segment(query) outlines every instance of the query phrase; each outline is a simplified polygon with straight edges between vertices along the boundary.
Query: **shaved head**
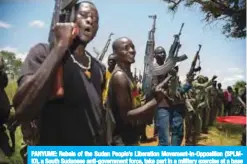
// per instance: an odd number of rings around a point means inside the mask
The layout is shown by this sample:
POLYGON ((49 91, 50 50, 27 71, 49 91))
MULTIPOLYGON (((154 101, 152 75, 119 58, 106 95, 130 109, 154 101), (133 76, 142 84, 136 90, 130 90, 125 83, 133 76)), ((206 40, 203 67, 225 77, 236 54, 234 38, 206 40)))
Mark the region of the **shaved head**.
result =
POLYGON ((130 64, 135 62, 135 53, 136 55, 135 47, 131 39, 130 39, 126 37, 120 37, 113 42, 112 47, 113 48, 113 52, 116 56, 118 62, 122 62, 130 64))
POLYGON ((118 47, 119 49, 119 45, 121 45, 123 43, 130 41, 132 42, 131 39, 130 39, 126 37, 122 37, 117 39, 113 42, 112 47, 114 52, 115 49, 116 51, 118 47))

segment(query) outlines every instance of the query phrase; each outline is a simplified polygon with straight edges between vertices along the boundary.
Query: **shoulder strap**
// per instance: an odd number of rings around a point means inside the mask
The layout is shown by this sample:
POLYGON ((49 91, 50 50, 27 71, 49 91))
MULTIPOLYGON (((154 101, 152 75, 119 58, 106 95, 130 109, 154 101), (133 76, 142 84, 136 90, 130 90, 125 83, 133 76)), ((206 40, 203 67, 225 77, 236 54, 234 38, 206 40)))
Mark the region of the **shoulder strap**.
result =
POLYGON ((88 51, 85 51, 92 59, 93 60, 98 64, 99 64, 100 68, 100 70, 101 82, 103 83, 105 79, 106 68, 103 64, 102 62, 101 62, 90 54, 88 51))
POLYGON ((86 118, 87 116, 89 121, 90 120, 89 124, 92 135, 95 137, 95 144, 99 144, 100 145, 105 142, 106 142, 105 134, 106 130, 104 117, 102 111, 103 113, 102 107, 103 109, 102 104, 100 98, 95 88, 92 83, 88 81, 83 73, 80 74, 84 83, 85 88, 88 96, 88 100, 90 101, 91 109, 89 110, 86 109, 85 114, 86 112, 86 118))

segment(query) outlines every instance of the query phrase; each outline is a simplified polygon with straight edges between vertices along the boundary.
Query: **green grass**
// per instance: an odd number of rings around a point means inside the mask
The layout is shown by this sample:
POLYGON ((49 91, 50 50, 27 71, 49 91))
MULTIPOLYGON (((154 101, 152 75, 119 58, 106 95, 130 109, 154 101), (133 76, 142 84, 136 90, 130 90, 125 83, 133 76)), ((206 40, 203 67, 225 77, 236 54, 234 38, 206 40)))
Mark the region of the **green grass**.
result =
MULTIPOLYGON (((219 129, 219 124, 215 124, 217 125, 211 128, 210 128, 208 136, 207 134, 207 139, 204 139, 199 142, 199 144, 204 145, 230 145, 240 145, 241 137, 243 131, 243 127, 238 125, 223 124, 221 129, 219 129)), ((5 159, 6 160, 10 162, 10 164, 20 164, 22 163, 22 159, 20 155, 20 151, 21 145, 23 141, 22 138, 22 134, 19 126, 16 131, 16 148, 15 152, 10 158, 4 157, 5 159)), ((6 91, 10 100, 12 100, 15 93, 17 87, 15 82, 10 82, 7 88, 6 87, 6 91)), ((0 159, 2 155, 3 157, 3 154, 0 150, 0 159)), ((14 114, 14 110, 12 108, 11 114, 14 114)), ((156 144, 157 143, 153 144, 156 145, 156 144)), ((150 144, 151 145, 154 143, 150 144)))
POLYGON ((23 141, 22 138, 22 134, 19 126, 16 131, 15 137, 16 139, 16 147, 15 152, 12 156, 8 158, 9 157, 4 156, 2 152, 0 152, 0 156, 3 156, 4 157, 7 162, 8 160, 10 164, 21 164, 23 163, 22 160, 20 153, 21 145, 23 141))
POLYGON ((217 122, 217 124, 209 129, 209 133, 210 134, 206 135, 205 139, 203 139, 199 141, 199 145, 218 146, 218 145, 223 146, 240 146, 240 144, 242 137, 242 133, 244 130, 243 126, 239 125, 227 124, 218 124, 217 122))

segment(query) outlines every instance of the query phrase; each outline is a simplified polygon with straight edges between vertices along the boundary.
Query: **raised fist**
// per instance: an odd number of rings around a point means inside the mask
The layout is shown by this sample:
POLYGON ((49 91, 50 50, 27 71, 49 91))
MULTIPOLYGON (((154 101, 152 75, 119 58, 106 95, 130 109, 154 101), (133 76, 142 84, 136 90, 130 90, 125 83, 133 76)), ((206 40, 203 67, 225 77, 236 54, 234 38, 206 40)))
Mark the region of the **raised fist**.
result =
POLYGON ((79 31, 79 28, 73 23, 57 23, 54 28, 54 31, 56 39, 56 43, 58 44, 62 44, 64 46, 70 46, 74 38, 78 35, 79 31))

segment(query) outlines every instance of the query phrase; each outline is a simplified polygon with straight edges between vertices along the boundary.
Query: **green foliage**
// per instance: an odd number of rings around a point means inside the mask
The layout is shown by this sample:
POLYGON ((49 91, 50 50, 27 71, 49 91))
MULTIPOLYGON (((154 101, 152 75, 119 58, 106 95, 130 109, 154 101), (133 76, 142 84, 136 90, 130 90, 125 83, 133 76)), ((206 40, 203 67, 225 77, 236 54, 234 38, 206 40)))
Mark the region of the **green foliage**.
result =
POLYGON ((0 57, 1 55, 3 59, 5 64, 5 68, 4 68, 6 72, 12 79, 16 79, 19 76, 21 67, 22 66, 22 62, 21 59, 17 58, 16 57, 15 53, 10 52, 6 51, 0 51, 0 57))
POLYGON ((233 85, 233 89, 236 90, 237 89, 239 91, 243 90, 246 86, 246 82, 244 81, 238 81, 233 85))
POLYGON ((12 103, 12 98, 13 100, 14 94, 15 94, 17 89, 17 85, 16 81, 12 81, 14 80, 10 81, 9 81, 8 85, 5 89, 6 92, 8 96, 11 103, 12 103))
MULTIPOLYGON (((16 140, 16 148, 14 153, 11 157, 7 158, 9 157, 5 157, 5 161, 9 161, 10 164, 23 164, 23 162, 22 158, 20 154, 20 150, 22 146, 23 141, 22 138, 23 138, 22 135, 20 127, 19 126, 16 130, 15 136, 16 140)), ((5 155, 1 154, 2 153, 0 150, 0 157, 4 156, 5 155)))
POLYGON ((222 27, 222 31, 223 33, 226 37, 239 38, 244 39, 246 36, 246 0, 227 0, 223 1, 219 0, 162 0, 167 3, 170 4, 169 9, 173 10, 171 11, 176 11, 179 5, 182 3, 187 7, 190 7, 194 5, 199 5, 201 9, 201 11, 205 14, 205 18, 204 20, 209 23, 211 23, 215 21, 224 21, 224 23, 222 27))

